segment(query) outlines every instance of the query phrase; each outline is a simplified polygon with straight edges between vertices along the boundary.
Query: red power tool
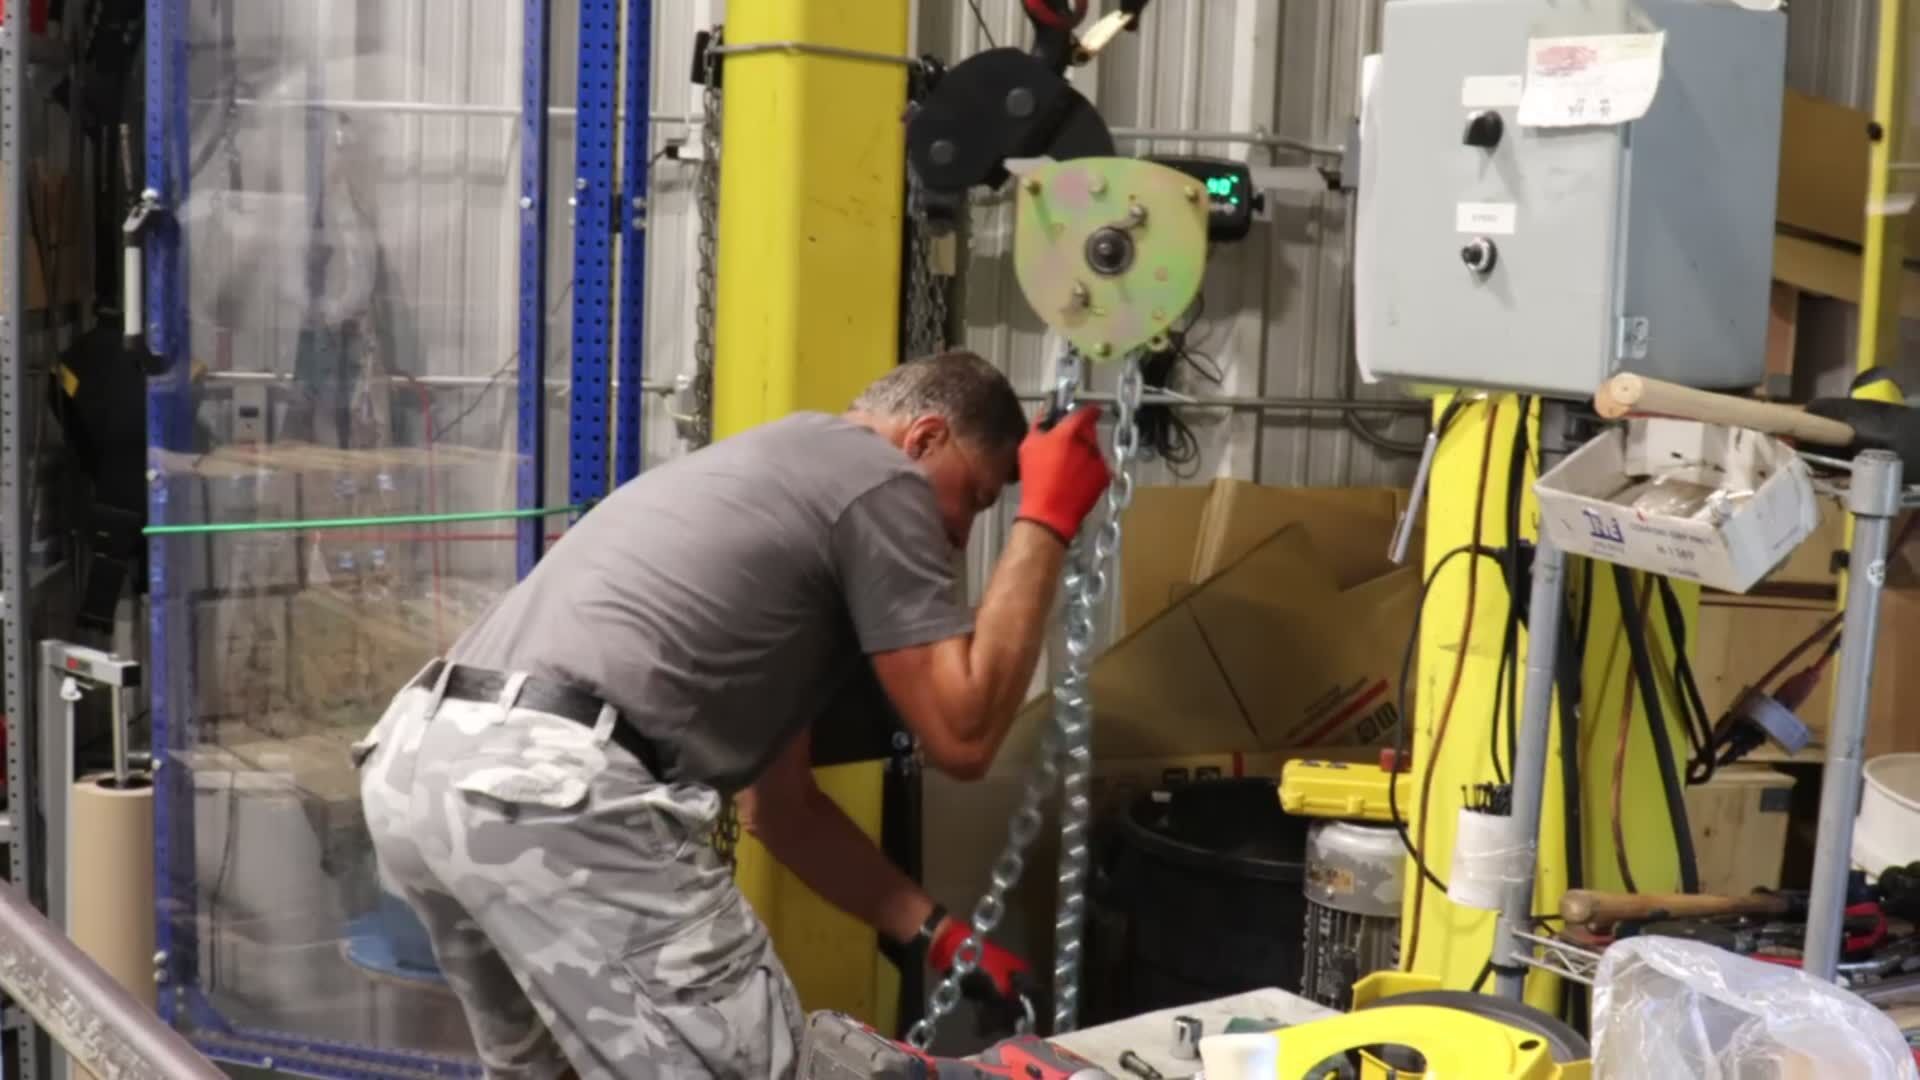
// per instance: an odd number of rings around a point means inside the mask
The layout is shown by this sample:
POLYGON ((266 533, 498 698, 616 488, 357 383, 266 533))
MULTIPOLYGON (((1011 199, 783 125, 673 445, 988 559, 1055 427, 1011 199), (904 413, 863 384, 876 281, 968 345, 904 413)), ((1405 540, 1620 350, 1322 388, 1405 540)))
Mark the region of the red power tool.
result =
POLYGON ((1033 1035, 1021 1035, 999 1042, 973 1059, 938 1058, 887 1038, 848 1015, 822 1010, 809 1018, 796 1080, 1116 1080, 1110 1073, 1033 1035))

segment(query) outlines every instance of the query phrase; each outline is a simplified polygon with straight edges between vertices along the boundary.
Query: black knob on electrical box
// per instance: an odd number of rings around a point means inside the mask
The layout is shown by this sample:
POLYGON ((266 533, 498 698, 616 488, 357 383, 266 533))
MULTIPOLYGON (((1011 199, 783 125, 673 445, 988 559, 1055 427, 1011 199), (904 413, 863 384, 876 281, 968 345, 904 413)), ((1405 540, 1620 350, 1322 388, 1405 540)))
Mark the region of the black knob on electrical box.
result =
POLYGON ((1461 251, 1461 257, 1466 266, 1476 274, 1482 276, 1489 274, 1497 262, 1498 255, 1497 248, 1493 241, 1486 237, 1476 237, 1464 246, 1461 251))
POLYGON ((1463 140, 1466 145, 1488 150, 1494 149, 1498 144, 1503 134, 1504 124, 1502 117, 1497 111, 1485 110, 1475 114, 1470 118, 1464 133, 1463 140))

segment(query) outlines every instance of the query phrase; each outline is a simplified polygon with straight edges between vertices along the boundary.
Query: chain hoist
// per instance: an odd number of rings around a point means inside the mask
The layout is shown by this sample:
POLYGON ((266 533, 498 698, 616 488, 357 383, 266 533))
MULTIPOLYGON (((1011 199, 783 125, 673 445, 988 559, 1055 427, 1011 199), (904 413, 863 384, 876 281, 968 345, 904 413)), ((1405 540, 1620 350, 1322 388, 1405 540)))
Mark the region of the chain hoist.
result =
MULTIPOLYGON (((958 1005, 962 981, 977 968, 983 943, 1005 915, 1007 896, 1020 880, 1030 846, 1043 825, 1043 806, 1057 786, 1063 791, 1054 976, 1054 1035, 1073 1029, 1077 1016, 1091 817, 1092 713, 1087 681, 1096 641, 1095 620, 1108 588, 1122 537, 1122 518, 1132 498, 1139 440, 1134 417, 1145 386, 1138 356, 1130 356, 1122 363, 1115 412, 1112 447, 1114 462, 1104 518, 1089 540, 1076 538, 1069 551, 1063 615, 1064 660, 1053 682, 1054 714, 1009 825, 1007 841, 992 867, 989 885, 972 910, 967 939, 956 952, 951 968, 929 994, 925 1016, 909 1030, 908 1042, 926 1050, 941 1020, 958 1005)), ((1064 415, 1074 404, 1082 382, 1082 361, 1071 349, 1060 362, 1053 402, 1054 415, 1064 415)))

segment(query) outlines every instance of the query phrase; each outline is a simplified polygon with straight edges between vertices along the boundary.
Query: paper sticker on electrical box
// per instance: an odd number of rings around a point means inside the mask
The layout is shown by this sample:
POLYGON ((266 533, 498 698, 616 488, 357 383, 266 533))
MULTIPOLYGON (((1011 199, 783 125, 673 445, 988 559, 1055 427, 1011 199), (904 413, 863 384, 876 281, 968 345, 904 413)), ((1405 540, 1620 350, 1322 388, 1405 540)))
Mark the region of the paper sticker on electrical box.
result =
POLYGON ((1632 121, 1644 115, 1654 100, 1661 77, 1665 32, 1638 34, 1594 35, 1530 39, 1527 69, 1518 115, 1520 125, 1535 127, 1608 126, 1632 121))
POLYGON ((1481 235, 1510 235, 1515 232, 1517 221, 1517 206, 1512 203, 1493 203, 1463 202, 1456 206, 1456 228, 1457 232, 1481 235))
POLYGON ((1515 107, 1521 103, 1524 87, 1524 76, 1517 75, 1487 75, 1466 77, 1462 83, 1462 107, 1469 109, 1493 109, 1515 107))

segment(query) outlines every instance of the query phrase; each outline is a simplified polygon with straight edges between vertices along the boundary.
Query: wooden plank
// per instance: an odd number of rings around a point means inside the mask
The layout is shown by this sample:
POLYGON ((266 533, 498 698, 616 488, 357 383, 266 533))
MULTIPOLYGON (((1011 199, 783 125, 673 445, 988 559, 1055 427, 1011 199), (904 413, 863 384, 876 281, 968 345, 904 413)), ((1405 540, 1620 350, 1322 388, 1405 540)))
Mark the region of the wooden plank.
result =
POLYGON ((1794 391, 1794 363, 1801 291, 1791 285, 1777 281, 1772 284, 1769 307, 1769 320, 1766 344, 1766 378, 1762 388, 1763 396, 1777 400, 1792 399, 1794 391))
POLYGON ((1789 820, 1789 806, 1795 779, 1790 775, 1759 765, 1737 765, 1719 770, 1707 783, 1686 788, 1685 799, 1699 867, 1701 892, 1714 895, 1741 896, 1759 888, 1779 887, 1789 820))

